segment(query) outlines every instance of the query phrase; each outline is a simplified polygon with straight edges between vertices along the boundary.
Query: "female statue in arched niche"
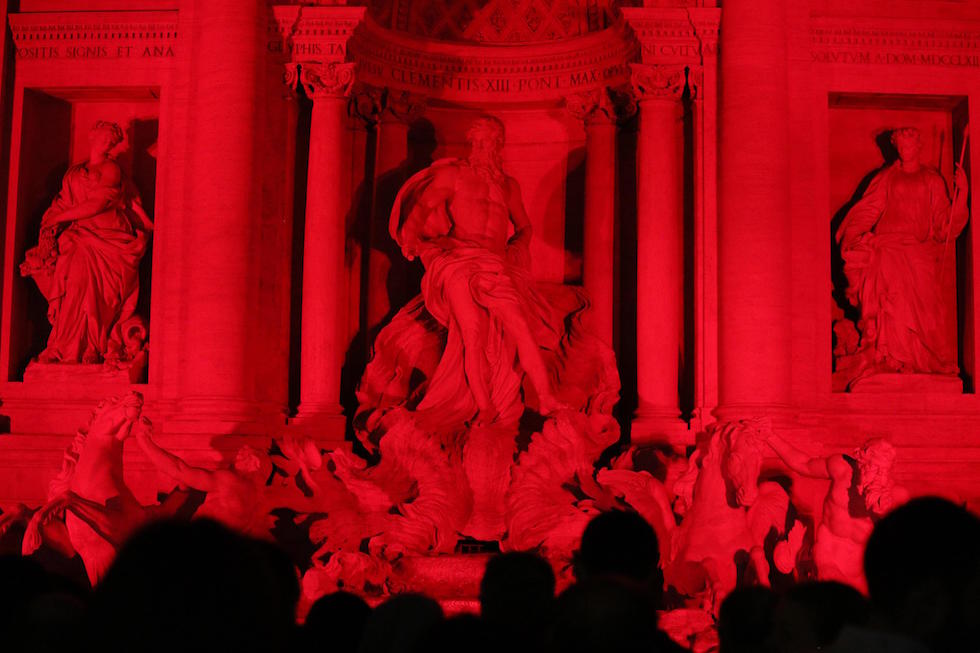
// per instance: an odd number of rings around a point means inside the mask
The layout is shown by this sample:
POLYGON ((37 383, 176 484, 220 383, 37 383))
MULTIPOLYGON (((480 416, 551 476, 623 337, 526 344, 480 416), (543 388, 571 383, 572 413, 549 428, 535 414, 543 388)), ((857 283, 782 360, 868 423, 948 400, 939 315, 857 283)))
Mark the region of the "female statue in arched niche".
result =
POLYGON ((40 363, 118 363, 133 357, 145 338, 145 328, 140 318, 134 316, 139 292, 139 268, 153 225, 111 153, 123 140, 123 133, 118 124, 99 120, 89 133, 90 152, 87 161, 70 167, 64 177, 60 191, 42 218, 38 245, 28 251, 20 269, 22 276, 32 276, 48 303, 47 315, 52 327, 46 346, 37 359, 40 363))
POLYGON ((874 176, 860 200, 848 211, 835 235, 844 261, 848 300, 861 312, 857 327, 861 339, 855 351, 837 357, 834 387, 853 390, 858 381, 880 374, 907 374, 955 376, 958 372, 955 333, 950 327, 952 285, 955 279, 955 240, 968 221, 968 181, 961 166, 956 170, 952 203, 943 177, 936 169, 919 162, 922 145, 919 129, 909 127, 893 130, 891 138, 899 159, 874 176))

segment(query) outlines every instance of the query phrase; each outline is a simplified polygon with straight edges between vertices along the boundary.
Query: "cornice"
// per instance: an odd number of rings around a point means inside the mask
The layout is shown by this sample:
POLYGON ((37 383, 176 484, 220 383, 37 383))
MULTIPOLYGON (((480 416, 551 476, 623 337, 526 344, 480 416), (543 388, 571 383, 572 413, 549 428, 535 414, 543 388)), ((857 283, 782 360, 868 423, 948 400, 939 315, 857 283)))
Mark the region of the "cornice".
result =
POLYGON ((273 20, 268 24, 268 52, 282 54, 291 61, 300 63, 306 61, 345 61, 347 43, 354 31, 364 18, 366 7, 277 5, 273 7, 273 20))
POLYGON ((813 17, 810 22, 809 34, 812 63, 819 64, 913 66, 934 66, 946 68, 980 69, 980 21, 946 20, 921 20, 886 18, 867 18, 813 17))
POLYGON ((502 46, 473 45, 432 41, 386 30, 367 17, 349 42, 348 57, 358 63, 358 81, 378 87, 405 91, 432 99, 469 103, 504 102, 538 100, 562 100, 567 94, 629 83, 628 63, 638 57, 637 45, 622 23, 586 36, 554 42, 502 46))
POLYGON ((12 14, 8 17, 17 59, 21 61, 34 60, 151 59, 169 59, 175 56, 174 48, 177 36, 177 11, 147 11, 143 12, 47 12, 12 14))

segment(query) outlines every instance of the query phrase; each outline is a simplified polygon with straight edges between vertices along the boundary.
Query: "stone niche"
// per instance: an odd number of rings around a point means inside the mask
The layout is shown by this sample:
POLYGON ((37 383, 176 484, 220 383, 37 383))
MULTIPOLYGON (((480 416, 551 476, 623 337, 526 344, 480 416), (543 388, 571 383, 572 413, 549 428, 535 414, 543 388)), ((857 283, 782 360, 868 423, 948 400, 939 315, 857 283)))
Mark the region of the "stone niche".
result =
MULTIPOLYGON (((954 171, 963 151, 968 112, 967 99, 962 96, 835 94, 829 96, 829 185, 831 274, 833 285, 831 308, 833 391, 838 392, 967 394, 974 391, 972 282, 971 221, 946 241, 942 234, 928 239, 931 249, 913 244, 878 245, 887 237, 896 243, 897 232, 882 238, 876 225, 867 236, 869 245, 861 253, 845 256, 845 248, 839 241, 839 230, 852 209, 865 198, 864 206, 869 206, 875 180, 893 165, 901 165, 899 153, 891 138, 894 130, 906 127, 917 128, 921 145, 920 165, 939 171, 950 199, 954 194, 954 171), (924 344, 947 364, 925 364, 933 370, 927 373, 891 358, 890 351, 902 350, 896 357, 922 357, 908 353, 924 344), (911 342, 896 342, 896 321, 895 314, 905 331, 913 324, 924 333, 911 342), (862 301, 876 306, 867 310, 852 295, 857 291, 852 279, 865 279, 867 298, 862 301), (880 317, 863 321, 865 311, 880 311, 880 317), (850 262, 851 276, 845 270, 845 258, 850 262), (853 272, 858 267, 871 272, 853 272), (871 360, 874 370, 865 369, 871 360)), ((895 209, 896 203, 891 186, 879 192, 886 211, 895 209)), ((963 164, 969 176, 969 151, 963 164)))
MULTIPOLYGON (((42 216, 61 190, 62 180, 69 167, 85 161, 88 156, 90 130, 99 120, 117 123, 123 132, 123 141, 110 151, 121 169, 123 180, 131 196, 138 196, 143 210, 151 221, 154 217, 157 170, 156 154, 159 125, 159 89, 154 87, 102 87, 98 88, 25 88, 19 120, 15 120, 14 157, 12 161, 11 196, 8 212, 6 275, 8 279, 3 308, 2 361, 6 381, 24 381, 30 383, 147 383, 147 353, 145 347, 128 362, 118 366, 59 363, 40 365, 35 361, 44 348, 51 330, 47 315, 48 304, 32 278, 20 276, 19 267, 29 250, 38 244, 42 216)), ((148 330, 151 286, 151 239, 139 264, 139 287, 136 314, 142 320, 142 332, 148 330)))

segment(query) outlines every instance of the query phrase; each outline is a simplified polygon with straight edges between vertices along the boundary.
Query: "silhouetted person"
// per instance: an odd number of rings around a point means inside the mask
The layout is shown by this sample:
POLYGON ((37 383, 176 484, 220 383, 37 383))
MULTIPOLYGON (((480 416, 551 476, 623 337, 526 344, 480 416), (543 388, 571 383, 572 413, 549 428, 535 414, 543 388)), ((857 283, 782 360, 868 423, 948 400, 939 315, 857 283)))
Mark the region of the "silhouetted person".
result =
MULTIPOLYGON (((473 614, 460 614, 436 623, 419 641, 414 649, 415 653, 495 653, 512 650, 509 646, 501 649, 499 637, 483 619, 473 614)), ((538 647, 537 652, 542 651, 538 647)))
POLYGON ((510 552, 495 556, 488 561, 480 587, 481 616, 508 648, 539 651, 544 643, 554 615, 555 589, 555 576, 549 563, 534 554, 525 552, 510 552))
POLYGON ((295 627, 295 607, 300 589, 290 560, 271 543, 249 539, 207 519, 190 522, 157 522, 138 532, 122 548, 95 593, 88 628, 88 648, 106 653, 137 651, 151 653, 232 651, 261 653, 291 650, 295 627))
POLYGON ((390 599, 376 607, 368 618, 364 628, 364 633, 358 649, 359 653, 413 653, 421 639, 434 626, 443 619, 443 613, 439 604, 433 599, 417 594, 401 594, 390 599))
MULTIPOLYGON (((657 535, 651 525, 635 512, 610 511, 601 514, 592 519, 584 530, 579 550, 575 556, 574 570, 580 586, 578 591, 598 594, 595 600, 607 602, 605 614, 595 616, 601 621, 595 625, 602 628, 611 627, 614 622, 628 616, 624 614, 615 615, 611 612, 622 608, 624 595, 609 589, 608 584, 619 585, 622 591, 633 596, 644 615, 641 631, 630 631, 626 637, 645 642, 648 627, 652 633, 651 646, 658 651, 677 651, 684 650, 656 626, 657 620, 656 611, 662 608, 663 576, 659 566, 660 558, 657 535)), ((558 619, 567 618, 570 606, 568 597, 560 609, 566 612, 558 619)), ((556 624, 556 636, 562 625, 556 624)))
POLYGON ((776 607, 773 619, 772 641, 775 649, 782 653, 804 653, 823 649, 835 642, 844 626, 862 626, 868 621, 869 607, 867 599, 854 587, 834 581, 804 582, 791 587, 782 594, 776 607))
POLYGON ((656 627, 655 613, 649 595, 636 587, 613 578, 598 577, 581 581, 562 592, 556 603, 556 617, 553 633, 552 650, 556 653, 596 653, 608 651, 632 651, 655 652, 670 650, 656 627))
POLYGON ((771 589, 759 586, 751 586, 736 589, 727 595, 720 608, 718 622, 719 648, 720 653, 767 653, 774 650, 769 644, 773 627, 773 617, 776 604, 776 595, 771 589))
POLYGON ((323 649, 328 641, 331 653, 355 653, 359 647, 367 620, 371 613, 371 608, 361 597, 345 591, 339 591, 324 596, 317 600, 310 609, 305 620, 301 638, 305 651, 310 652, 323 649))
POLYGON ((575 577, 582 580, 603 576, 628 579, 645 587, 651 594, 655 607, 659 609, 662 591, 663 577, 659 567, 659 552, 657 535, 652 527, 636 512, 610 511, 601 514, 591 520, 583 533, 581 544, 575 560, 575 577))
POLYGON ((76 640, 81 628, 87 594, 81 587, 65 578, 49 573, 35 559, 22 557, 18 554, 0 556, 0 650, 14 652, 22 651, 36 653, 67 650, 76 640))
POLYGON ((934 497, 916 498, 885 516, 875 527, 866 546, 864 564, 871 606, 871 618, 867 628, 845 628, 831 650, 839 652, 864 651, 877 647, 895 651, 929 651, 936 653, 980 649, 980 518, 946 500, 934 497))

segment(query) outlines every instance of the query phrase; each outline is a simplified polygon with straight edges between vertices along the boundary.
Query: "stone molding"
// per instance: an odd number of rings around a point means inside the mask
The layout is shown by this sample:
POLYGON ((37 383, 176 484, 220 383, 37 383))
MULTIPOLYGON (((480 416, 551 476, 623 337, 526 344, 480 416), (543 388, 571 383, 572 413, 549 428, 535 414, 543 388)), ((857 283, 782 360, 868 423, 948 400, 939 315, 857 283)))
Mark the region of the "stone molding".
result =
POLYGON ((177 35, 177 11, 136 11, 132 12, 48 12, 9 14, 9 22, 17 61, 57 60, 61 61, 116 60, 154 60, 174 58, 177 35))
POLYGON ((609 123, 613 124, 626 120, 636 112, 636 104, 633 95, 627 87, 614 89, 610 88, 597 89, 581 93, 571 94, 565 98, 565 109, 574 119, 583 121, 587 125, 599 123, 609 123))
POLYGON ((720 13, 717 8, 633 8, 625 7, 620 10, 639 45, 640 61, 647 63, 700 65, 716 56, 720 13))
POLYGON ((926 21, 903 19, 866 19, 818 17, 811 20, 809 29, 811 60, 815 64, 935 66, 977 71, 980 67, 980 21, 947 20, 926 21))
POLYGON ((306 62, 301 64, 293 63, 286 64, 286 70, 283 81, 291 88, 295 90, 302 87, 308 98, 315 100, 325 98, 340 98, 347 97, 350 93, 355 80, 355 64, 331 62, 326 63, 306 62))
POLYGON ((547 101, 559 101, 571 93, 587 91, 629 83, 628 63, 637 59, 637 45, 622 22, 604 30, 567 41, 506 46, 491 46, 450 43, 421 39, 384 29, 367 17, 349 42, 348 58, 358 62, 360 80, 369 85, 436 99, 464 103, 547 101))
POLYGON ((346 60, 348 41, 356 28, 362 21, 366 11, 366 7, 277 5, 273 7, 273 18, 268 27, 268 40, 266 45, 268 52, 281 54, 291 61, 299 63, 311 61, 320 62, 342 62, 346 60))
POLYGON ((680 101, 686 87, 687 78, 685 66, 679 65, 630 64, 632 88, 639 102, 648 101, 680 101))

